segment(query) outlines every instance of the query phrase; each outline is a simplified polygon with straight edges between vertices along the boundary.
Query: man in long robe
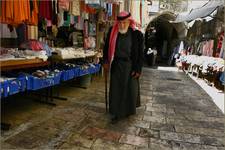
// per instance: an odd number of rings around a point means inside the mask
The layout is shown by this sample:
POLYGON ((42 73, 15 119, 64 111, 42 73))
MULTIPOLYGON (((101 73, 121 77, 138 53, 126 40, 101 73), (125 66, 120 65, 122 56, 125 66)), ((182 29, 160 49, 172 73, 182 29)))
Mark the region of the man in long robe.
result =
POLYGON ((142 67, 143 61, 143 50, 144 40, 143 35, 140 31, 136 29, 136 23, 132 18, 130 13, 124 11, 119 14, 112 28, 110 28, 107 36, 103 53, 103 62, 104 62, 103 66, 106 71, 110 71, 110 78, 109 101, 109 112, 112 118, 112 124, 123 118, 127 117, 136 113, 136 106, 140 106, 140 97, 139 78, 141 74, 142 67))

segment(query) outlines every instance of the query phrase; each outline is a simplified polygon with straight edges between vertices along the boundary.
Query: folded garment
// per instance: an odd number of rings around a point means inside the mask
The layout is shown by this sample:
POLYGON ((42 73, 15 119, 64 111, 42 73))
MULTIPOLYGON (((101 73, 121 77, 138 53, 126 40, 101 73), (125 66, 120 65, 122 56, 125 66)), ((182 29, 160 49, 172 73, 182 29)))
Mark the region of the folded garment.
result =
POLYGON ((47 76, 47 73, 43 71, 39 70, 37 70, 37 71, 32 73, 32 75, 40 78, 43 78, 47 76))

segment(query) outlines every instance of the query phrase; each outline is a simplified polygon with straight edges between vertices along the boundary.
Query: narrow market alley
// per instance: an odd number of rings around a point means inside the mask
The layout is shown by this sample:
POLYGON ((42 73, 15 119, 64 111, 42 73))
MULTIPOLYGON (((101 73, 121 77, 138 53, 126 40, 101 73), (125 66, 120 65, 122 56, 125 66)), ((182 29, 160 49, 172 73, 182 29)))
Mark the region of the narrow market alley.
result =
POLYGON ((141 80, 141 106, 137 110, 137 114, 115 124, 110 124, 109 116, 105 113, 104 90, 104 78, 100 75, 94 76, 92 83, 89 88, 85 89, 72 87, 72 83, 60 87, 60 92, 61 96, 68 97, 67 101, 53 100, 57 104, 55 107, 33 101, 31 99, 18 96, 2 104, 2 121, 9 123, 12 125, 9 131, 2 131, 1 142, 1 149, 76 149, 84 150, 88 149, 99 150, 119 149, 124 150, 140 149, 163 150, 220 150, 224 149, 224 115, 203 89, 190 78, 182 72, 166 71, 149 68, 144 68, 141 80))

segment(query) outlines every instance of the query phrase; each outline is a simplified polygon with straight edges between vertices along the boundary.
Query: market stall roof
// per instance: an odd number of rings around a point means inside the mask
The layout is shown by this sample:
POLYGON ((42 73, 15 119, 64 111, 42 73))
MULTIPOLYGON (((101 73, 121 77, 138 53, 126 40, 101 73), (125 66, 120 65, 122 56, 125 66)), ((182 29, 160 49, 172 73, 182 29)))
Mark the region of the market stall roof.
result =
POLYGON ((175 23, 184 22, 186 22, 184 21, 189 22, 198 18, 203 18, 210 15, 211 14, 221 6, 225 5, 223 0, 210 0, 210 1, 201 7, 199 8, 193 9, 188 13, 184 13, 180 14, 177 16, 175 21, 172 21, 175 23))

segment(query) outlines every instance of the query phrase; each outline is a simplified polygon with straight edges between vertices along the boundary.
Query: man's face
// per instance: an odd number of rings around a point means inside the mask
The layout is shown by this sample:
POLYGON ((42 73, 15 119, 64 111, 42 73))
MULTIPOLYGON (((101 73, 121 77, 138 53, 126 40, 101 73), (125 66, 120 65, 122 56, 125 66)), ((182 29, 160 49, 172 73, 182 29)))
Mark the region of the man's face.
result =
POLYGON ((128 19, 123 20, 119 21, 119 32, 122 33, 126 33, 128 29, 130 24, 130 20, 128 19))

